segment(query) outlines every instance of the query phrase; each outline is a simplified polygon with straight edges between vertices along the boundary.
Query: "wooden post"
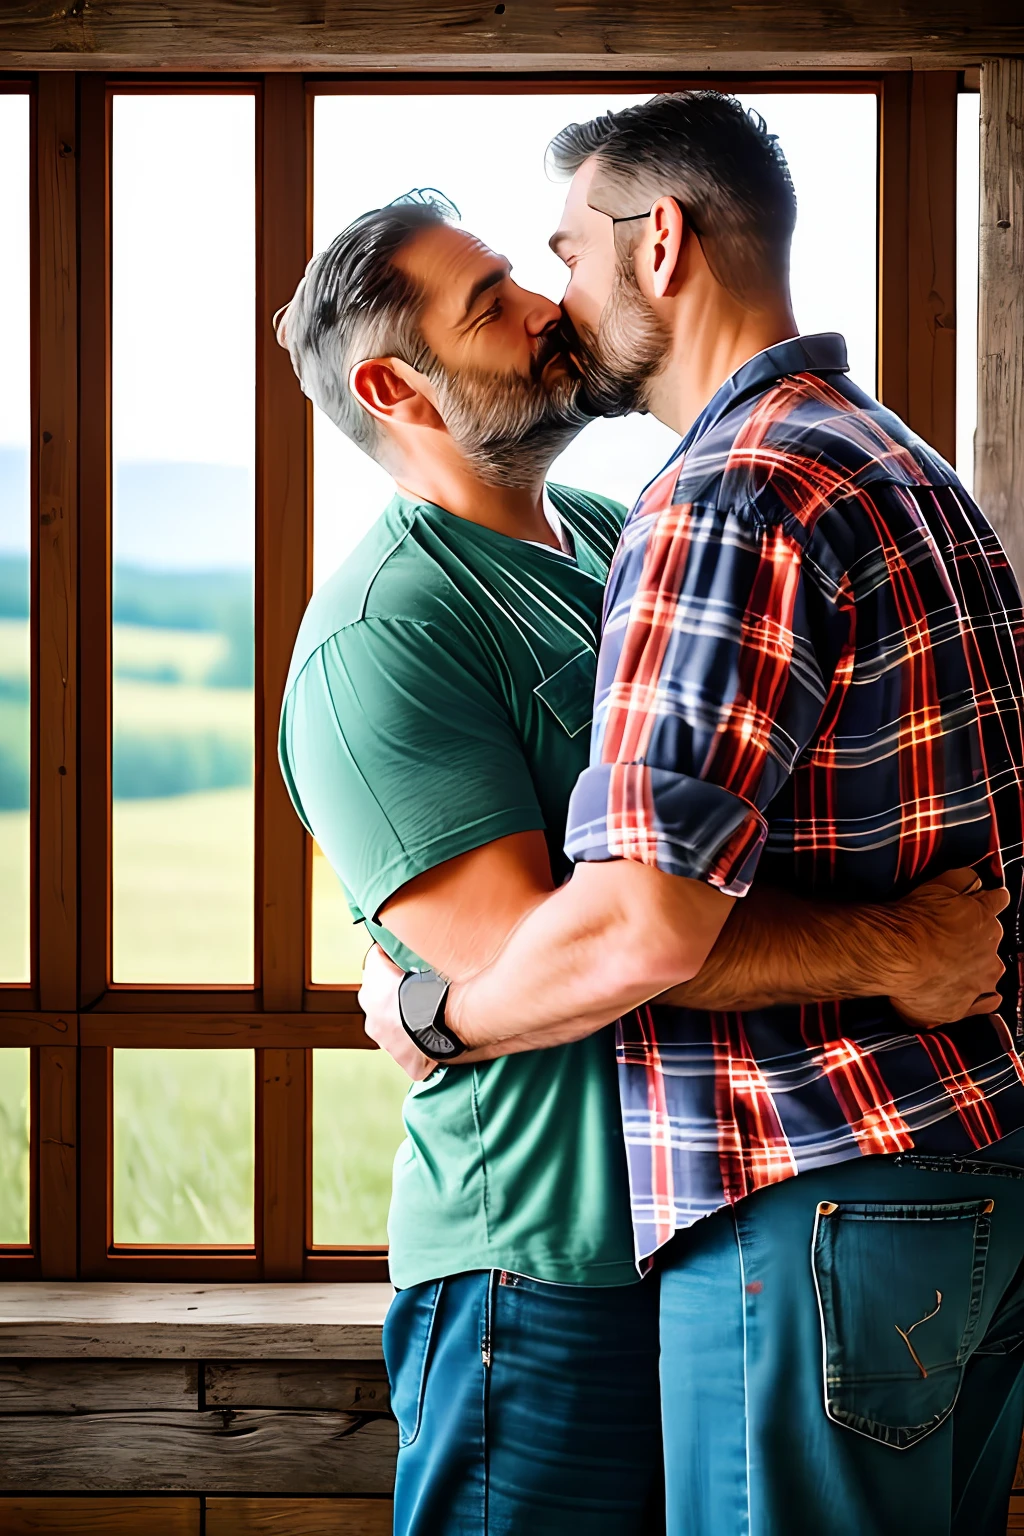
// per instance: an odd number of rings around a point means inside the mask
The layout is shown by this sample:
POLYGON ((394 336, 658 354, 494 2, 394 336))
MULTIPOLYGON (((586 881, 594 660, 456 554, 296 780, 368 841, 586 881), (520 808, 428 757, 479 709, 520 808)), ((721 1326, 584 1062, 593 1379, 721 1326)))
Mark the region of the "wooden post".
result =
POLYGON ((986 61, 981 73, 981 116, 978 421, 975 442, 975 495, 1002 541, 1019 580, 1024 580, 1024 58, 1003 58, 986 61))
MULTIPOLYGON (((257 701, 258 758, 257 767, 257 942, 264 1009, 279 1011, 301 1010, 305 977, 307 884, 305 873, 305 834, 289 800, 277 761, 278 718, 292 647, 310 589, 310 544, 307 457, 307 408, 285 351, 277 345, 272 322, 274 313, 291 298, 307 260, 306 96, 300 75, 275 75, 264 79, 259 115, 257 382, 257 631, 259 651, 257 701)), ((305 1195, 307 1078, 304 1050, 265 1049, 257 1051, 258 1240, 265 1279, 280 1281, 301 1279, 305 1250, 305 1195)))
POLYGON ((37 170, 38 369, 37 492, 39 746, 38 751, 38 929, 39 1002, 42 1010, 74 1010, 77 1005, 77 754, 76 731, 77 435, 77 361, 76 111, 74 74, 62 73, 41 77, 38 89, 37 170))
POLYGON ((880 140, 879 398, 950 462, 955 456, 955 314, 956 248, 955 205, 957 76, 949 71, 886 75, 882 89, 880 140))
MULTIPOLYGON (((55 73, 40 80, 37 99, 36 180, 37 381, 35 522, 37 591, 38 746, 36 756, 37 833, 36 868, 37 993, 42 1010, 77 1009, 77 536, 77 388, 76 87, 73 73, 55 73)), ((74 1047, 41 1048, 38 1061, 39 1259, 43 1278, 73 1278, 77 1266, 76 1181, 76 1053, 74 1047)))

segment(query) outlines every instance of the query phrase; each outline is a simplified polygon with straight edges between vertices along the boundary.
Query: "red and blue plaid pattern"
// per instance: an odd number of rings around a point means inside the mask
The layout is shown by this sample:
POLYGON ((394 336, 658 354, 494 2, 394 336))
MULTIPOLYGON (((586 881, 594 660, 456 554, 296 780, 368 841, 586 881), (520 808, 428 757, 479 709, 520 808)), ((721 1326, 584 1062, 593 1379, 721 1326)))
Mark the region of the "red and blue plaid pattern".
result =
POLYGON ((884 999, 720 1014, 647 1006, 620 1023, 620 1084, 639 1255, 650 1254, 682 1226, 771 1182, 860 1154, 974 1151, 1024 1125, 1024 1073, 1020 1045, 1022 842, 1024 826, 1024 699, 1021 595, 995 535, 947 465, 890 413, 848 381, 843 338, 825 335, 786 342, 754 357, 723 386, 631 513, 611 572, 605 606, 591 762, 572 796, 566 848, 573 860, 632 858, 742 896, 755 878, 803 894, 855 901, 888 899, 949 868, 974 865, 987 883, 1006 883, 1004 1013, 912 1035, 884 999))

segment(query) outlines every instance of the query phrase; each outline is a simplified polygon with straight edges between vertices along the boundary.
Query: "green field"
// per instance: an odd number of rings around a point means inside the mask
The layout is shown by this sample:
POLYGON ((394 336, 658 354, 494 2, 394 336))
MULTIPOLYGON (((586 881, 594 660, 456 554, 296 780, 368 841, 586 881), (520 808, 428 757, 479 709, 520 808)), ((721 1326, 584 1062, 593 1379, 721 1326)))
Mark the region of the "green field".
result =
MULTIPOLYGON (((252 984, 254 899, 253 693, 249 686, 211 686, 231 659, 231 638, 218 632, 122 623, 114 625, 113 966, 117 983, 191 986, 252 984), (197 787, 190 792, 151 793, 151 787, 197 787)), ((173 1051, 156 1049, 115 1051, 114 1228, 118 1243, 252 1243, 253 1236, 255 1057, 251 1051, 173 1051)), ((401 1107, 408 1081, 388 1057, 379 1052, 319 1050, 314 1053, 313 1168, 315 1242, 334 1246, 383 1242, 393 1156, 402 1136, 401 1107)), ((0 1243, 25 1242, 28 1236, 28 1051, 0 1050, 0 1243)), ((29 979, 29 814, 15 799, 15 808, 0 808, 0 982, 29 979)), ((319 983, 357 982, 368 941, 364 928, 352 923, 340 886, 319 850, 313 852, 312 976, 319 983)), ((0 617, 0 742, 17 770, 26 753, 28 714, 27 624, 0 617)))
POLYGON ((29 1153, 28 1130, 29 1098, 29 1050, 19 1048, 2 1048, 0 1052, 0 1244, 26 1244, 29 1239, 28 1197, 29 1193, 29 1153))

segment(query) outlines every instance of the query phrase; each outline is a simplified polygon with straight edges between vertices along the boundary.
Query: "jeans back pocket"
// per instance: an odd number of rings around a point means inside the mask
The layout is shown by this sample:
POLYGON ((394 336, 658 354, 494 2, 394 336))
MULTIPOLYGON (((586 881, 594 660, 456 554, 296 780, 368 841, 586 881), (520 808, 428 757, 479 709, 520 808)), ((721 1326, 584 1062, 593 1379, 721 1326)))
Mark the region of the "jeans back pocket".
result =
POLYGON ((971 1349, 982 1301, 993 1201, 983 1199, 943 1203, 879 1204, 820 1202, 815 1220, 812 1259, 822 1330, 825 1405, 828 1417, 836 1423, 900 1449, 912 1446, 937 1427, 953 1409, 971 1349))

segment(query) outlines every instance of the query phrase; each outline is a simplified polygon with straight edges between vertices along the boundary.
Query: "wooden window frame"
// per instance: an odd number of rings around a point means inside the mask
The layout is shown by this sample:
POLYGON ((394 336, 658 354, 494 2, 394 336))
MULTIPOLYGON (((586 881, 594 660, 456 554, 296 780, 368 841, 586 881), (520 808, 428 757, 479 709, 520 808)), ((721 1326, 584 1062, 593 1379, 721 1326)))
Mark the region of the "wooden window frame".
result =
POLYGON ((319 1047, 367 1048, 354 988, 310 981, 311 850, 276 767, 277 713, 295 633, 312 585, 312 414, 272 333, 271 314, 290 296, 310 254, 312 233, 312 114, 317 94, 640 91, 711 85, 768 92, 862 91, 878 97, 878 372, 880 397, 950 458, 954 451, 956 98, 963 76, 944 70, 925 73, 757 73, 723 76, 528 75, 344 76, 232 72, 172 75, 66 71, 0 76, 0 91, 28 91, 32 104, 33 205, 32 312, 32 983, 0 988, 0 1046, 31 1047, 31 1245, 0 1250, 0 1278, 184 1280, 375 1280, 387 1277, 383 1250, 318 1248, 312 1244, 312 1049, 319 1047), (110 99, 124 91, 241 91, 255 95, 257 152, 255 986, 194 989, 111 984, 111 800, 110 99), (112 1226, 112 1052, 115 1047, 253 1049, 256 1067, 255 1245, 251 1248, 114 1247, 112 1226))

